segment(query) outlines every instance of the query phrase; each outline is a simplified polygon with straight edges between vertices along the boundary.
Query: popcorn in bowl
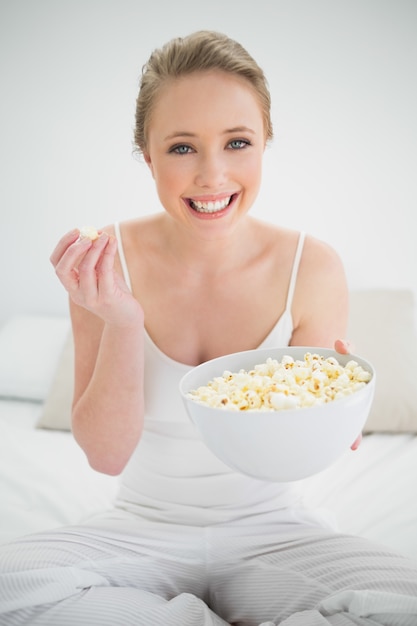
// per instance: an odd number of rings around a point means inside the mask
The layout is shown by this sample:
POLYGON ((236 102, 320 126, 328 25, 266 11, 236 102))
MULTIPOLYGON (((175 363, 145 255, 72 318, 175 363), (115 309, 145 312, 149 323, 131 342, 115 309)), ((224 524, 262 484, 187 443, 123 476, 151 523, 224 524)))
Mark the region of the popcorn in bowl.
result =
POLYGON ((333 400, 345 397, 363 388, 371 379, 372 375, 352 358, 344 366, 333 356, 325 357, 315 353, 306 352, 303 359, 296 359, 289 355, 285 355, 279 360, 268 357, 264 363, 256 364, 252 370, 241 369, 236 372, 224 371, 222 376, 215 377, 206 384, 188 392, 187 396, 197 402, 213 408, 241 411, 275 411, 300 408, 323 404, 333 400))

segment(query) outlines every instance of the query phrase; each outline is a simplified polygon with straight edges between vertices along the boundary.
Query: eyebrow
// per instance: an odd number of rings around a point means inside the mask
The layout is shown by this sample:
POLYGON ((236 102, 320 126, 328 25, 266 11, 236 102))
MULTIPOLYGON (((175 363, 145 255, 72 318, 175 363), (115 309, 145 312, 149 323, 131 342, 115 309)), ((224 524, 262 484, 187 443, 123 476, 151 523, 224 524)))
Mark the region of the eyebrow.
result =
POLYGON ((234 133, 239 132, 248 132, 252 134, 255 134, 255 131, 252 129, 246 126, 238 126, 230 129, 226 129, 224 134, 234 133))
MULTIPOLYGON (((168 141, 176 138, 185 137, 195 137, 197 134, 187 131, 175 131, 175 132, 166 136, 163 140, 168 141)), ((250 133, 254 135, 256 134, 254 130, 246 126, 239 126, 227 129, 223 132, 224 135, 236 133, 246 132, 250 133)))

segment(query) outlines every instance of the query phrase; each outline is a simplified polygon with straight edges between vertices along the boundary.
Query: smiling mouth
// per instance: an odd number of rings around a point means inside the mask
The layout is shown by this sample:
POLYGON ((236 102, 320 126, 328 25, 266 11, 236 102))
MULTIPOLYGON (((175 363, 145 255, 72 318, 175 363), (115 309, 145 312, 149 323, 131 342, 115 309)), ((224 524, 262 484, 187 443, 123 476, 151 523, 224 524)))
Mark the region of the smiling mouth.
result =
POLYGON ((223 210, 229 205, 233 198, 234 194, 221 200, 205 202, 195 201, 191 199, 189 200, 189 204, 192 209, 200 213, 215 213, 223 210))

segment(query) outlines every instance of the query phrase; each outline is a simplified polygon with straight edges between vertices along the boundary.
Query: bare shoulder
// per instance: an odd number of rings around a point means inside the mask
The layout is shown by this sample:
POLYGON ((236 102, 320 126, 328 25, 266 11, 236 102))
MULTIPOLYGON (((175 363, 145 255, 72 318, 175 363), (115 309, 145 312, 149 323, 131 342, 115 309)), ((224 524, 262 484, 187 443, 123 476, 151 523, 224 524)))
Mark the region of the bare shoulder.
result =
MULTIPOLYGON (((340 256, 334 247, 314 236, 305 233, 297 281, 299 285, 306 287, 315 283, 319 280, 327 280, 344 281, 344 267, 340 256)), ((282 227, 259 221, 254 221, 253 233, 259 237, 265 251, 277 262, 287 268, 292 266, 301 235, 300 231, 282 227)))
POLYGON ((335 248, 328 243, 310 235, 306 235, 305 240, 302 259, 304 272, 327 272, 336 273, 340 272, 344 273, 342 260, 335 248))
POLYGON ((293 338, 295 343, 300 343, 306 345, 320 345, 332 347, 335 340, 345 338, 348 314, 348 290, 346 277, 342 259, 333 246, 317 238, 306 236, 300 263, 294 299, 293 313, 295 330, 293 338))
POLYGON ((300 234, 298 231, 253 218, 249 218, 251 221, 251 236, 257 240, 265 251, 272 258, 278 258, 280 263, 284 262, 286 257, 291 264, 296 249, 300 234))
MULTIPOLYGON (((148 216, 122 221, 118 223, 118 227, 123 253, 128 262, 129 269, 134 269, 135 262, 141 262, 144 255, 148 256, 149 250, 154 248, 160 251, 161 244, 160 241, 159 214, 148 216)), ((116 232, 115 224, 109 224, 101 229, 111 236, 116 237, 116 232)), ((123 274, 121 266, 119 250, 115 260, 115 269, 123 274)))
MULTIPOLYGON (((137 238, 140 234, 145 238, 153 232, 158 232, 159 224, 162 215, 159 213, 154 215, 144 216, 122 221, 117 223, 124 243, 128 243, 131 238, 137 238)), ((99 232, 105 232, 111 236, 115 236, 116 234, 115 230, 116 222, 101 227, 99 232)))
POLYGON ((345 272, 342 260, 339 254, 332 245, 310 235, 306 235, 301 257, 299 271, 297 281, 297 287, 298 295, 316 299, 318 294, 322 297, 330 297, 343 294, 346 289, 346 281, 345 272))

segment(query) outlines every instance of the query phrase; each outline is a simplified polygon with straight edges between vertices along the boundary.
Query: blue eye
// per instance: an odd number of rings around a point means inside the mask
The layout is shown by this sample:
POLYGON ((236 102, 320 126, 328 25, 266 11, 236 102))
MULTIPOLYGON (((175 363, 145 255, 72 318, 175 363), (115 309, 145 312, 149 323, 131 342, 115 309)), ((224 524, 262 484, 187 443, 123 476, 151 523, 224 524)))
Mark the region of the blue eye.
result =
POLYGON ((181 155, 190 153, 192 151, 191 147, 183 144, 179 145, 177 145, 170 149, 170 152, 173 153, 179 154, 181 155))
POLYGON ((233 150, 238 150, 243 149, 250 145, 250 142, 246 140, 239 139, 235 139, 230 142, 229 145, 233 150))

